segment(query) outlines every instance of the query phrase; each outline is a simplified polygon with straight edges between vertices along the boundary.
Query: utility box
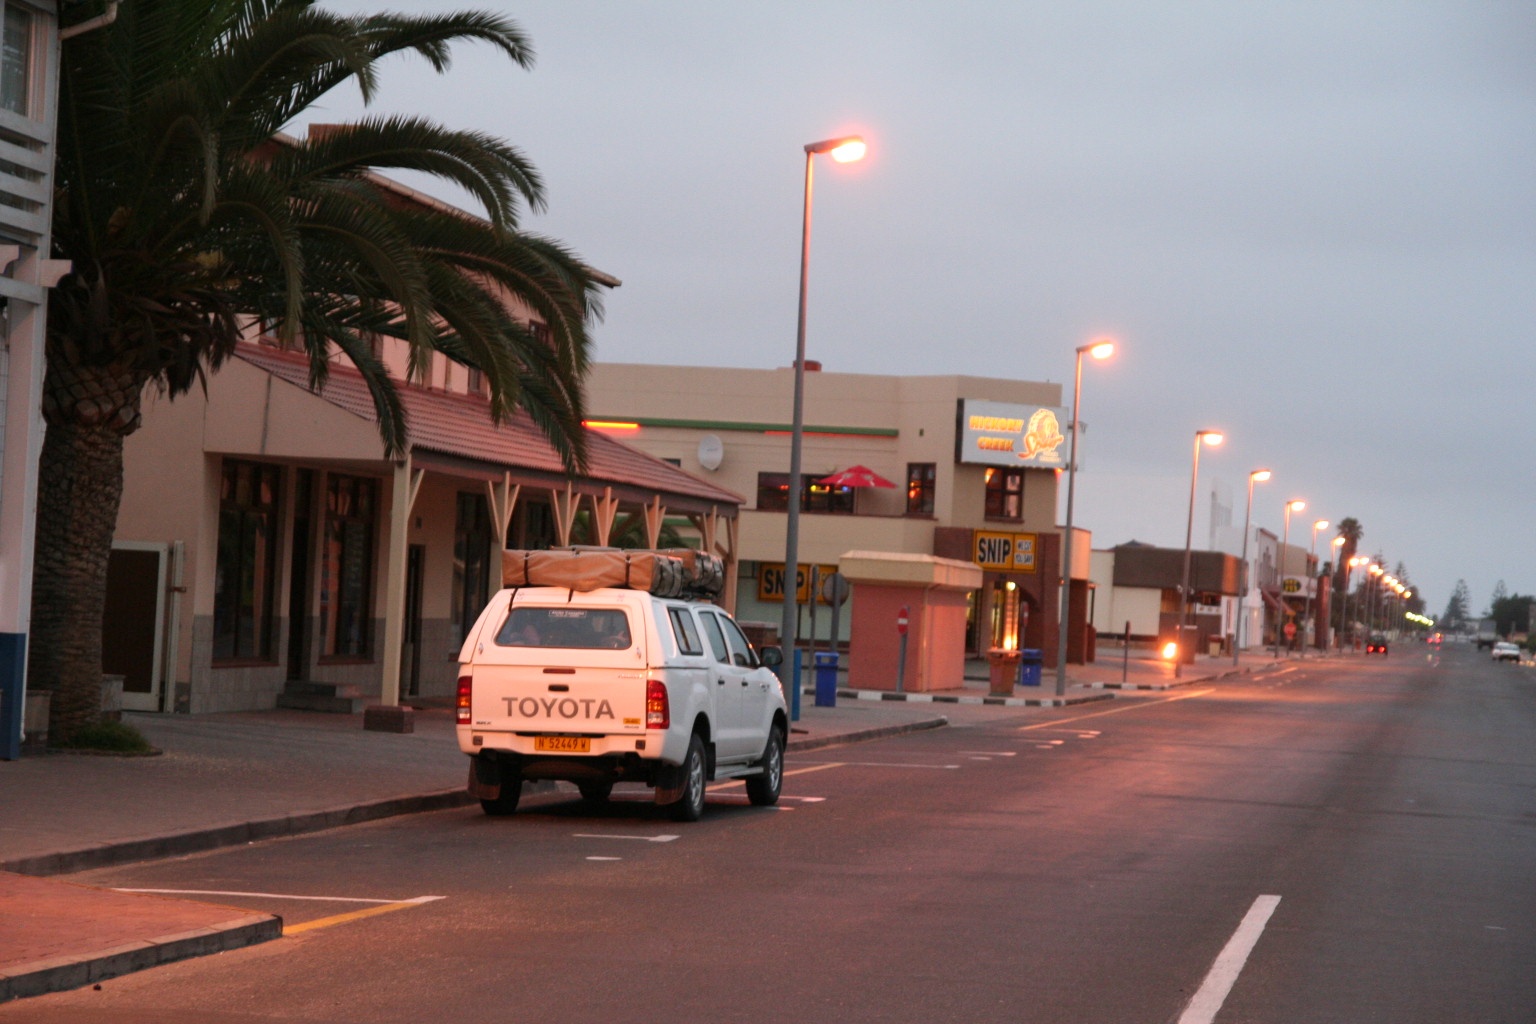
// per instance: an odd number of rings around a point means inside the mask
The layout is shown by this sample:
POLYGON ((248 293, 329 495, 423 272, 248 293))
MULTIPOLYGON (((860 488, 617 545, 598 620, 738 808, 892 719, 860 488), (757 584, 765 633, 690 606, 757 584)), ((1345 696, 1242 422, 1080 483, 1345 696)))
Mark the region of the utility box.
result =
POLYGON ((848 686, 865 689, 896 691, 901 646, 897 623, 907 609, 906 655, 900 689, 915 693, 963 686, 968 595, 983 585, 983 571, 973 563, 927 555, 892 552, 852 551, 841 555, 840 571, 852 585, 852 610, 848 670, 848 686))

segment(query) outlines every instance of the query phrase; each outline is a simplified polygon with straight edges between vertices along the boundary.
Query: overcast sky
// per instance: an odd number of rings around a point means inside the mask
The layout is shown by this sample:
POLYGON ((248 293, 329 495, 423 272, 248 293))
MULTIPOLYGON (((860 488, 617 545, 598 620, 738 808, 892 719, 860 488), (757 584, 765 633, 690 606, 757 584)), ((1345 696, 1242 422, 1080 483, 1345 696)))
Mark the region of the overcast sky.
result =
MULTIPOLYGON (((1069 405, 1074 347, 1105 333, 1121 341, 1115 360, 1086 368, 1075 518, 1102 548, 1132 539, 1183 547, 1194 431, 1220 427, 1230 440, 1202 455, 1195 542, 1205 543, 1212 488, 1225 490, 1241 523, 1248 471, 1263 466, 1276 476, 1256 490, 1253 522, 1280 534, 1285 500, 1308 500, 1290 535, 1306 542, 1314 518, 1360 520, 1366 550, 1403 564, 1435 615, 1463 577, 1480 612, 1501 578, 1512 592, 1536 592, 1536 2, 1171 2, 583 0, 328 2, 336 10, 497 8, 530 34, 539 62, 526 73, 486 47, 462 47, 445 77, 407 59, 390 66, 373 111, 425 113, 451 126, 487 130, 519 146, 546 175, 551 209, 524 226, 567 242, 591 264, 623 280, 597 333, 599 360, 693 365, 785 367, 794 351, 804 143, 855 131, 866 135, 871 155, 859 165, 817 164, 807 355, 833 371, 976 375, 1065 382, 1069 405)), ((352 91, 330 95, 311 120, 352 119, 363 109, 352 91)))

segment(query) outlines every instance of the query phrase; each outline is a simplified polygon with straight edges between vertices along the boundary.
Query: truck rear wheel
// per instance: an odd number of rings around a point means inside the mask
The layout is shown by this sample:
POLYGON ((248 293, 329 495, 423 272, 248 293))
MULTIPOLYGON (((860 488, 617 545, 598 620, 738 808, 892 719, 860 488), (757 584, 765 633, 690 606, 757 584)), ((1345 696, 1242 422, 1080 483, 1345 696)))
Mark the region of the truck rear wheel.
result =
POLYGON ((504 779, 501 784, 499 797, 492 799, 480 799, 483 812, 488 815, 495 816, 511 815, 516 811, 520 799, 522 784, 521 779, 504 779))
POLYGON ((757 806, 771 806, 777 804, 780 794, 783 775, 784 737, 781 729, 773 728, 770 733, 762 760, 762 774, 745 779, 745 786, 750 802, 757 806))
POLYGON ((683 767, 684 781, 682 798, 670 806, 671 819, 681 822, 696 822, 702 816, 705 800, 707 765, 704 745, 700 736, 696 733, 691 736, 683 767))

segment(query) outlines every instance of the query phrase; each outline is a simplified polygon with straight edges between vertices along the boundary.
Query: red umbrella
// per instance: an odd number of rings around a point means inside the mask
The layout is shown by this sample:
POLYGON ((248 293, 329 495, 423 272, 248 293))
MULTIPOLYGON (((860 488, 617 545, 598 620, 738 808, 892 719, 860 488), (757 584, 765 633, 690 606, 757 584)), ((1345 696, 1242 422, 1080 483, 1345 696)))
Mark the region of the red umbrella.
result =
POLYGON ((874 487, 895 488, 895 484, 862 465, 855 465, 820 479, 816 482, 830 486, 851 488, 866 487, 874 487))

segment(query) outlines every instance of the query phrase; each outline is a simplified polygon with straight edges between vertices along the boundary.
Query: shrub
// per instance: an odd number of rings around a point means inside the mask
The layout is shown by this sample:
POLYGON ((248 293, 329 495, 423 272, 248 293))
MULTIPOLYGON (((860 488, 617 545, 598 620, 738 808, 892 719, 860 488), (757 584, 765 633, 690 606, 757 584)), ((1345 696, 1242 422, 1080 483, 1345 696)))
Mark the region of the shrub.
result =
POLYGON ((49 742, 51 746, 61 749, 86 752, 147 755, 159 753, 133 725, 120 721, 102 719, 76 731, 70 736, 49 742))

